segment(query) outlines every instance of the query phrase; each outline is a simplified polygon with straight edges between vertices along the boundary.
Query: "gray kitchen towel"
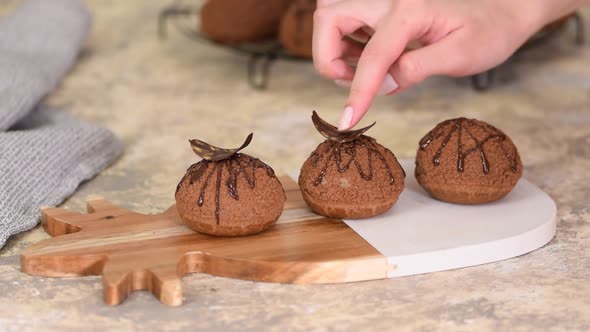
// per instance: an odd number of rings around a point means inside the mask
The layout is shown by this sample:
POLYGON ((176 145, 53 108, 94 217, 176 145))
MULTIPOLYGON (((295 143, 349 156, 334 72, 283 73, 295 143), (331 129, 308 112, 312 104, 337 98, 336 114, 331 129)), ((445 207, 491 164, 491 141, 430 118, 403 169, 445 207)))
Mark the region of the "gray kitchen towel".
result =
POLYGON ((51 109, 39 102, 54 89, 75 60, 84 39, 90 28, 91 16, 81 0, 28 0, 7 16, 0 19, 0 249, 11 235, 30 229, 38 223, 40 215, 39 205, 57 205, 74 192, 79 184, 97 174, 119 156, 122 151, 122 144, 109 130, 90 124, 83 123, 60 111, 51 109))
POLYGON ((75 59, 82 43, 90 28, 91 22, 91 15, 80 0, 31 0, 25 2, 12 13, 0 20, 0 131, 7 129, 33 109, 42 98, 53 90, 75 59))

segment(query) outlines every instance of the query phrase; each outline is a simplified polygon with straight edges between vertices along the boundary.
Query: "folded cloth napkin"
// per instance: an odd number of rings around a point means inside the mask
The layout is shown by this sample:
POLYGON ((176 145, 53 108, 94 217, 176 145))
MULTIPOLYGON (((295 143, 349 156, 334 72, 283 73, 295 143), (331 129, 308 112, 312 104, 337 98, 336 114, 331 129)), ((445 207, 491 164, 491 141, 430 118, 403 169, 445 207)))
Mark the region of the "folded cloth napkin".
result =
POLYGON ((0 249, 11 235, 30 229, 38 223, 40 215, 39 205, 57 205, 74 192, 79 184, 97 174, 119 156, 122 151, 122 144, 109 130, 93 125, 80 122, 64 113, 41 104, 43 98, 53 90, 75 60, 84 39, 90 28, 91 16, 81 0, 30 0, 25 2, 12 13, 0 20, 0 249))

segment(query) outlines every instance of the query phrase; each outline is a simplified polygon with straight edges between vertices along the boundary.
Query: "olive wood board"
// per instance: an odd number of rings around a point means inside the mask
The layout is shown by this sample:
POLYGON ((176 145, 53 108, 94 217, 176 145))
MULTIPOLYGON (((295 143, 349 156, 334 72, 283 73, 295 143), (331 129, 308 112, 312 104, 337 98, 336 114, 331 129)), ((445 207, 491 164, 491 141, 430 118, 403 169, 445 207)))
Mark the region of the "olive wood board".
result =
POLYGON ((303 200, 296 182, 288 177, 280 177, 287 195, 285 210, 276 225, 261 234, 243 237, 212 237, 194 232, 182 224, 174 205, 161 214, 144 215, 117 206, 101 198, 88 198, 88 214, 57 208, 42 208, 42 225, 52 237, 31 246, 21 252, 21 270, 32 275, 55 277, 97 275, 102 276, 105 303, 112 305, 120 304, 132 290, 149 290, 164 304, 175 306, 183 304, 181 277, 188 273, 199 272, 220 276, 266 282, 307 284, 316 283, 339 283, 379 279, 465 267, 517 256, 543 246, 553 237, 555 230, 555 204, 546 194, 526 180, 521 180, 513 192, 499 202, 477 206, 465 206, 442 203, 430 198, 415 182, 412 176, 414 166, 408 161, 401 161, 407 173, 406 187, 395 207, 384 215, 368 219, 344 222, 319 216, 310 211, 303 200))
POLYGON ((214 237, 195 232, 182 224, 174 205, 161 214, 151 215, 140 214, 117 206, 100 198, 92 198, 87 201, 88 215, 59 208, 42 208, 42 226, 53 237, 35 244, 21 252, 21 270, 31 275, 58 277, 71 276, 102 275, 104 300, 107 304, 114 305, 121 303, 132 290, 149 290, 164 304, 175 306, 183 304, 181 277, 188 273, 199 272, 219 276, 267 282, 307 284, 314 283, 337 283, 387 278, 388 267, 387 259, 340 220, 327 219, 311 212, 303 200, 297 184, 290 177, 280 177, 287 196, 284 211, 276 225, 268 230, 256 235, 242 237, 214 237))

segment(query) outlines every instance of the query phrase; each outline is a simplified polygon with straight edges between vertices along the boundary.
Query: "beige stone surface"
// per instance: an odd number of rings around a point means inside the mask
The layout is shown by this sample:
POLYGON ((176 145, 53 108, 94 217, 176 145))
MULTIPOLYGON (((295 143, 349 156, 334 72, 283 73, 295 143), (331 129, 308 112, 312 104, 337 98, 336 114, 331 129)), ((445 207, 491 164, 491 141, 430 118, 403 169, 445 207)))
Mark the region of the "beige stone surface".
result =
MULTIPOLYGON (((560 38, 522 54, 499 68, 496 87, 485 93, 474 92, 466 79, 434 78, 399 96, 379 98, 363 123, 378 121, 371 134, 401 158, 413 158, 419 138, 438 122, 449 117, 466 116, 487 120, 507 132, 518 146, 525 166, 525 176, 549 193, 558 204, 558 235, 546 247, 518 258, 471 268, 395 279, 338 285, 289 285, 258 283, 196 274, 185 277, 185 304, 178 308, 163 307, 148 293, 136 292, 118 308, 103 305, 100 278, 45 278, 28 276, 19 271, 19 250, 48 237, 41 228, 14 237, 0 253, 0 330, 16 331, 143 330, 181 331, 210 330, 319 330, 370 330, 494 330, 590 330, 590 322, 590 100, 590 46, 574 47, 571 28, 560 38)), ((175 185, 195 158, 186 140, 197 137, 221 146, 237 146, 250 131, 256 134, 248 152, 270 163, 278 173, 296 170, 321 139, 308 120, 313 109, 335 123, 346 99, 346 91, 319 77, 308 62, 279 61, 273 65, 269 90, 253 91, 245 80, 247 58, 226 49, 186 39, 172 29, 166 42, 157 39, 156 18, 165 1, 88 1, 95 14, 95 27, 78 64, 48 101, 83 119, 108 126, 125 141, 126 154, 110 168, 80 188, 63 206, 82 211, 86 195, 99 194, 123 206, 145 213, 159 212, 172 204, 175 185)), ((6 12, 15 1, 1 2, 0 12, 6 12)))

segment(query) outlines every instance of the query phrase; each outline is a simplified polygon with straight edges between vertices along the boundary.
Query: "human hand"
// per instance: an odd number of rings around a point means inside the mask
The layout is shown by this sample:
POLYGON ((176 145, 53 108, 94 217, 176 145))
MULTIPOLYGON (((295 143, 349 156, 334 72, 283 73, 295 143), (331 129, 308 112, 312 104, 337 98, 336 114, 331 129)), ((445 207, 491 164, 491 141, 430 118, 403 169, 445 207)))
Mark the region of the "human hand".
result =
POLYGON ((313 55, 315 67, 319 73, 340 85, 350 87, 350 94, 340 121, 339 130, 345 130, 354 127, 368 110, 375 96, 393 94, 404 90, 432 75, 465 76, 481 72, 496 66, 504 61, 533 34, 546 23, 566 14, 588 0, 572 0, 556 1, 552 0, 526 1, 500 0, 370 0, 318 0, 318 7, 314 16, 313 55), (364 47, 344 37, 368 35, 372 35, 364 47), (411 51, 406 48, 409 42, 417 42, 422 46, 411 51), (357 62, 355 70, 350 61, 357 62))

